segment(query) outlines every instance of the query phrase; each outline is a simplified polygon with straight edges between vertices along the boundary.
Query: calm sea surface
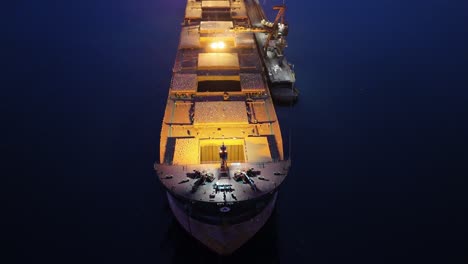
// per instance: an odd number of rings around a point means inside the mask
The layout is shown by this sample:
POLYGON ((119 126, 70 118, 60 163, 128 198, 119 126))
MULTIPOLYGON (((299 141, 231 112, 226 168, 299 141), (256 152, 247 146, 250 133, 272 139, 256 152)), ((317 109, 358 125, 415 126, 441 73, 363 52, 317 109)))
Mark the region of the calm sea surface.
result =
MULTIPOLYGON (((172 217, 163 192, 152 169, 153 162, 159 159, 159 135, 185 4, 184 0, 162 1, 85 1, 15 1, 4 9, 10 16, 3 16, 4 62, 2 98, 4 153, 10 158, 5 166, 7 203, 5 211, 7 252, 19 263, 234 263, 251 261, 266 263, 467 263, 466 184, 468 157, 468 96, 467 1, 386 1, 304 0, 288 1, 287 19, 291 26, 287 57, 295 66, 300 99, 294 108, 278 107, 277 112, 284 136, 286 153, 291 148, 293 168, 282 188, 274 215, 258 235, 230 258, 218 258, 186 234, 172 217)), ((265 1, 268 8, 279 1, 265 1)))

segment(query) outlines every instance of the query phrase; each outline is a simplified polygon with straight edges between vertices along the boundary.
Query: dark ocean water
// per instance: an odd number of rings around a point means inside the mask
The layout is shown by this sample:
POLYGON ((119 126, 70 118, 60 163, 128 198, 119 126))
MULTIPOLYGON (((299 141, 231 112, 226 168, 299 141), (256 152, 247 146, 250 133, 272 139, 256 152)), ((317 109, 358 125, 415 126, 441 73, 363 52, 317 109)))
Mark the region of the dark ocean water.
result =
MULTIPOLYGON (((99 1, 17 1, 4 7, 2 35, 2 112, 3 152, 7 157, 3 175, 8 184, 2 186, 7 202, 3 215, 5 234, 1 237, 8 245, 3 263, 230 263, 238 262, 285 263, 468 263, 466 178, 468 174, 468 1, 445 1, 344 1, 289 1, 288 20, 291 26, 287 56, 295 66, 301 98, 295 108, 277 107, 284 139, 293 138, 286 144, 285 153, 291 147, 293 168, 281 191, 274 216, 255 238, 230 258, 219 258, 206 250, 184 232, 174 220, 152 169, 153 162, 159 159, 159 133, 186 1, 99 1)), ((267 7, 279 1, 266 1, 267 7)))

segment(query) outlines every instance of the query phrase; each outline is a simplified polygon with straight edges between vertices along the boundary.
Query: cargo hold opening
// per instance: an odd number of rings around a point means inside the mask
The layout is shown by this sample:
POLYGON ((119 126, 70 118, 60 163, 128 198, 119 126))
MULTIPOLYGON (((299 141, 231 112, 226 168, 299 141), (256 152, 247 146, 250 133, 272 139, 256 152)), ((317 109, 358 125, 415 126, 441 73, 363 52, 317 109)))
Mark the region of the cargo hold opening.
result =
MULTIPOLYGON (((220 162, 219 152, 220 146, 224 140, 222 140, 217 143, 202 144, 200 147, 200 163, 216 163, 220 162)), ((226 142, 225 146, 226 146, 228 154, 227 161, 228 163, 235 162, 245 162, 244 145, 238 141, 232 140, 225 140, 226 142)))
POLYGON ((200 92, 234 92, 241 91, 241 88, 240 81, 232 80, 217 80, 215 81, 199 81, 198 83, 198 87, 197 91, 200 92))

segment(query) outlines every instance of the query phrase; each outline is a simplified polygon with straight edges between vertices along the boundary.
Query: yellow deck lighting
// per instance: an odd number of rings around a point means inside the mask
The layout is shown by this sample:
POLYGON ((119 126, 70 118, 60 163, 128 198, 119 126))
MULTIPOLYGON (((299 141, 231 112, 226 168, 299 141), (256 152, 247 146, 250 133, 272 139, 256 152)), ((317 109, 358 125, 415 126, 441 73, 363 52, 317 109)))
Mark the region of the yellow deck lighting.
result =
POLYGON ((220 41, 218 42, 214 42, 210 44, 210 47, 213 49, 223 49, 227 46, 226 45, 224 42, 220 41))

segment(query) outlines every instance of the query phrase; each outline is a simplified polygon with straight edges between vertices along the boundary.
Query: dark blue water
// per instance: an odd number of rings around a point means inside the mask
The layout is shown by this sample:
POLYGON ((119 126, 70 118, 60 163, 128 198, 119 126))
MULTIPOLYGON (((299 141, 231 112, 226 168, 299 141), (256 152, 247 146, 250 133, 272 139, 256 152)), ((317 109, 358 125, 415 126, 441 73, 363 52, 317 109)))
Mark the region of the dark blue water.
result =
MULTIPOLYGON (((2 9, 10 16, 2 16, 2 114, 3 154, 8 157, 2 174, 9 184, 3 185, 7 203, 3 215, 5 234, 1 238, 9 245, 5 250, 10 263, 179 263, 259 261, 266 263, 427 263, 467 263, 466 179, 468 168, 468 96, 468 5, 466 1, 343 1, 289 1, 288 20, 291 26, 287 56, 295 66, 301 97, 295 108, 277 108, 285 140, 292 134, 292 152, 293 168, 281 191, 276 211, 267 227, 229 259, 216 257, 188 236, 173 219, 152 168, 153 161, 158 160, 160 127, 177 46, 185 1, 86 1, 16 1, 2 9)), ((276 1, 267 1, 268 7, 276 1)))

